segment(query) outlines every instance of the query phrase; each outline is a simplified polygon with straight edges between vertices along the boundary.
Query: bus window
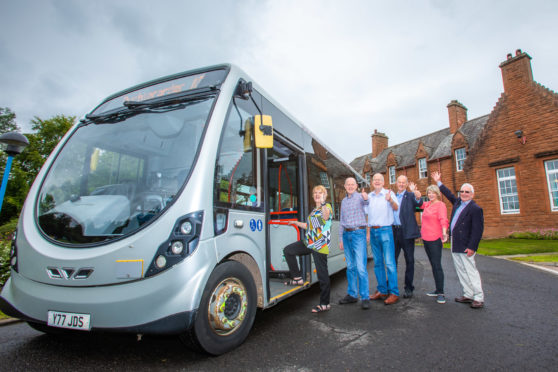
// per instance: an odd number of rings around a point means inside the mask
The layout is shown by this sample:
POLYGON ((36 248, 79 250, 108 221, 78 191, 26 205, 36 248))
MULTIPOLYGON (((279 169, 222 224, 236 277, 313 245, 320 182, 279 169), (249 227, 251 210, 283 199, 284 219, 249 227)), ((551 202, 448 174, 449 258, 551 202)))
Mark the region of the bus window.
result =
MULTIPOLYGON (((312 195, 312 191, 315 186, 319 185, 323 185, 327 191, 327 195, 326 202, 331 204, 335 214, 336 208, 333 202, 333 190, 331 186, 330 179, 327 173, 327 168, 324 162, 323 162, 317 157, 313 155, 309 155, 307 158, 308 182, 308 195, 312 195)), ((314 208, 313 199, 310 198, 309 204, 310 202, 309 208, 312 209, 314 208)))
POLYGON ((215 203, 220 206, 244 209, 263 208, 262 198, 263 194, 259 179, 257 160, 253 143, 253 133, 251 119, 258 111, 251 100, 233 99, 229 108, 222 136, 217 160, 214 189, 215 193, 215 203))
POLYGON ((124 195, 128 197, 132 196, 135 186, 143 175, 144 163, 144 159, 139 158, 125 154, 95 148, 92 154, 90 164, 90 173, 88 177, 88 182, 85 190, 80 193, 83 195, 124 195))
POLYGON ((296 219, 298 216, 298 191, 299 186, 297 173, 298 169, 297 158, 294 152, 289 148, 275 139, 273 148, 268 154, 269 190, 269 202, 272 219, 296 219))

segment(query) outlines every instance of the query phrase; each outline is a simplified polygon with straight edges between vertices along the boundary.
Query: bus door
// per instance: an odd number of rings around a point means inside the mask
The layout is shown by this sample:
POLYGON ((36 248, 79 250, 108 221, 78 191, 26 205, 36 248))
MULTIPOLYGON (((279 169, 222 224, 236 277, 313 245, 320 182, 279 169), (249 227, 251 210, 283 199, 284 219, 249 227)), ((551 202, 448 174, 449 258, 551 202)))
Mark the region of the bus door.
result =
MULTIPOLYGON (((275 302, 280 298, 296 292, 305 286, 285 287, 284 283, 289 277, 288 267, 283 254, 284 247, 298 240, 303 240, 305 231, 293 225, 288 225, 288 221, 304 221, 304 216, 301 206, 304 205, 302 198, 301 175, 302 153, 289 146, 285 142, 275 139, 273 148, 268 150, 267 162, 268 170, 268 183, 269 229, 268 270, 270 303, 275 302)), ((299 262, 305 282, 309 282, 310 263, 311 255, 299 257, 299 262)))

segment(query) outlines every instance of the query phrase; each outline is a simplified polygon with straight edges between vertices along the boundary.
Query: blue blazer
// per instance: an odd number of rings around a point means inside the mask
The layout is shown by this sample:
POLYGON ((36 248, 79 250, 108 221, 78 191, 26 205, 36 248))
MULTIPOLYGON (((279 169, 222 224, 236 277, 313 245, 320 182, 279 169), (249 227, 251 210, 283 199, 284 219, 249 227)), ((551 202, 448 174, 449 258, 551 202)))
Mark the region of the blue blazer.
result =
MULTIPOLYGON (((484 220, 482 208, 472 200, 471 200, 465 208, 464 208, 455 224, 453 231, 449 231, 452 238, 452 252, 457 253, 464 253, 467 248, 477 251, 480 240, 481 240, 484 228, 484 220)), ((456 210, 461 204, 461 199, 456 197, 444 184, 440 185, 440 190, 445 197, 453 204, 453 208, 450 221, 450 226, 451 226, 456 210)))
POLYGON ((405 190, 399 209, 400 209, 399 216, 401 223, 403 234, 404 239, 414 239, 420 237, 420 230, 416 221, 415 212, 416 214, 416 208, 423 204, 422 198, 419 202, 416 201, 414 193, 405 190))

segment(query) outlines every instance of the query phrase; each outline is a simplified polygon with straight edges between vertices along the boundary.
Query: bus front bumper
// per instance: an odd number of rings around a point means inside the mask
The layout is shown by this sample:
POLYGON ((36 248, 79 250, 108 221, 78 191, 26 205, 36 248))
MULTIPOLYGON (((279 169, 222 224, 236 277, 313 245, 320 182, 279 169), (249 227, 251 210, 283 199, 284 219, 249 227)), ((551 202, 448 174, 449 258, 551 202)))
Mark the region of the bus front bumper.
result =
MULTIPOLYGON (((158 320, 143 324, 124 327, 115 327, 109 328, 93 327, 90 332, 114 332, 121 333, 144 334, 148 334, 171 335, 183 333, 190 329, 193 323, 197 311, 187 311, 169 316, 158 320)), ((1 296, 0 299, 0 310, 6 315, 29 322, 46 325, 46 321, 32 318, 20 312, 1 296)))
POLYGON ((54 286, 30 280, 14 271, 4 286, 0 298, 0 309, 7 315, 30 322, 46 325, 49 311, 85 314, 90 315, 90 330, 94 331, 149 334, 179 334, 191 329, 199 305, 201 290, 191 290, 198 287, 206 281, 207 270, 198 270, 194 273, 187 270, 179 270, 175 267, 159 275, 138 281, 105 286, 85 287, 54 286))

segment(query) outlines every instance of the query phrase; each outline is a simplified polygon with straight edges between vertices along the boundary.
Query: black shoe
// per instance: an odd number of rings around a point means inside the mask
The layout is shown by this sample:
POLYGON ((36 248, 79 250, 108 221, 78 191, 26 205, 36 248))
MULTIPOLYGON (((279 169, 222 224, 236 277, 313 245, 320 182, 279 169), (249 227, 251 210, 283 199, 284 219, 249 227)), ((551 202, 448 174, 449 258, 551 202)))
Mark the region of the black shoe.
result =
POLYGON ((403 296, 405 298, 411 298, 413 295, 413 291, 411 290, 405 289, 403 296))
POLYGON ((355 303, 359 300, 358 299, 347 294, 346 296, 338 301, 338 303, 342 305, 343 304, 355 303))
POLYGON ((361 300, 361 306, 363 310, 368 310, 370 307, 370 300, 368 299, 365 299, 361 300))

